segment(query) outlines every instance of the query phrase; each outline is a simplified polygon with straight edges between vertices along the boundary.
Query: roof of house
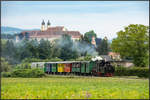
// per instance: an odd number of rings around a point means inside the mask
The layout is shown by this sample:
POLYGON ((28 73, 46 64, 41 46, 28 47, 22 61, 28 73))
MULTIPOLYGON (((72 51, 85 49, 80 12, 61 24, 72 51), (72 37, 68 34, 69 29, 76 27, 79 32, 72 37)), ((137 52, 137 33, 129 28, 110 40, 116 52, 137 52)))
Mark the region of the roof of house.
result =
POLYGON ((56 37, 57 38, 64 34, 68 34, 69 35, 73 38, 80 38, 81 35, 79 31, 66 31, 68 30, 64 31, 63 29, 65 28, 62 26, 58 26, 54 27, 51 27, 44 31, 38 30, 40 31, 35 30, 37 31, 24 31, 20 33, 24 36, 25 36, 27 32, 30 38, 52 38, 56 37))
POLYGON ((105 55, 99 55, 106 61, 114 61, 109 57, 111 56, 105 55))
POLYGON ((108 55, 113 55, 111 56, 119 55, 121 54, 114 52, 109 52, 108 55))

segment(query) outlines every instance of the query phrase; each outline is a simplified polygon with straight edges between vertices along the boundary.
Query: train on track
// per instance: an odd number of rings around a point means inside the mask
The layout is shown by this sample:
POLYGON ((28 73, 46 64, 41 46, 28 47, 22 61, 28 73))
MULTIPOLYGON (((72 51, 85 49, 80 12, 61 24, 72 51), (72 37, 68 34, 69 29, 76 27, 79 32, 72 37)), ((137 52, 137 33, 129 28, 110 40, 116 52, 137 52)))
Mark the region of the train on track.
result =
POLYGON ((115 67, 111 65, 109 61, 101 60, 97 61, 99 60, 95 60, 93 61, 69 61, 53 62, 33 62, 31 66, 32 68, 36 67, 34 68, 40 68, 45 71, 44 72, 48 74, 65 75, 73 74, 78 75, 84 75, 101 76, 105 76, 109 77, 113 76, 114 70, 115 72, 115 67))

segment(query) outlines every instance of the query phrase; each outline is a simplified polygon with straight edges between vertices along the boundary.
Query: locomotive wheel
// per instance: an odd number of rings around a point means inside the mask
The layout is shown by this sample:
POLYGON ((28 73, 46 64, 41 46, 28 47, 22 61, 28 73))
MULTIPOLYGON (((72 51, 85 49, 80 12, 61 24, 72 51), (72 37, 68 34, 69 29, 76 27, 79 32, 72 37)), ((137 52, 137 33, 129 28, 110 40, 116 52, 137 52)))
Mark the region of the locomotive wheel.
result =
POLYGON ((102 72, 97 72, 97 76, 102 76, 101 73, 102 72))
POLYGON ((107 73, 103 76, 109 77, 109 73, 107 73))
POLYGON ((92 75, 97 76, 97 74, 95 70, 92 70, 92 75))
POLYGON ((106 73, 105 76, 108 77, 112 77, 112 73, 106 73))

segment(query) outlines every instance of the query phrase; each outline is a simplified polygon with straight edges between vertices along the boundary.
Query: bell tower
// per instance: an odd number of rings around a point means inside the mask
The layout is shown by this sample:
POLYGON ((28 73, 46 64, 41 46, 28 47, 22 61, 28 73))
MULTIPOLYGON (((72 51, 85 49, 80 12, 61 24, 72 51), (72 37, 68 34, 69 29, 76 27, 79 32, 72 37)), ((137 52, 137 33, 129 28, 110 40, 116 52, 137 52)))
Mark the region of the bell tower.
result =
POLYGON ((106 36, 105 35, 104 40, 108 40, 106 36))
POLYGON ((45 23, 43 19, 41 27, 41 31, 45 31, 45 23))
POLYGON ((47 29, 50 28, 51 23, 50 23, 48 19, 47 25, 47 29))
POLYGON ((92 38, 91 44, 93 44, 96 48, 96 43, 94 35, 92 38))

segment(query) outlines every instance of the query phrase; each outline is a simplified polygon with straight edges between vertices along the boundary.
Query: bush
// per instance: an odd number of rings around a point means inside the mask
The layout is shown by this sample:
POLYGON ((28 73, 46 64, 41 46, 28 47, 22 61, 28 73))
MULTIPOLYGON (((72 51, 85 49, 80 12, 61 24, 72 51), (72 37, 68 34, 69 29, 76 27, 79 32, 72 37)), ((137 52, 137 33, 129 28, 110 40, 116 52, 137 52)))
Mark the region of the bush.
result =
POLYGON ((61 59, 56 57, 56 58, 43 59, 31 58, 25 58, 22 62, 22 63, 26 63, 37 62, 46 62, 53 61, 51 62, 58 61, 64 61, 61 59))
POLYGON ((15 69, 31 69, 31 63, 25 62, 20 64, 19 64, 15 66, 15 69))
POLYGON ((11 77, 11 72, 3 72, 1 73, 2 77, 11 77))
POLYGON ((27 78, 31 77, 32 78, 41 77, 45 76, 44 71, 43 71, 40 69, 15 69, 11 74, 12 77, 25 77, 25 78, 29 77, 27 78))
POLYGON ((148 78, 149 76, 149 68, 135 68, 135 69, 137 72, 137 76, 140 77, 144 77, 148 78))
POLYGON ((35 62, 39 62, 43 60, 36 58, 26 58, 22 60, 22 63, 28 63, 35 62))
POLYGON ((8 61, 6 61, 6 59, 2 57, 1 58, 1 72, 6 72, 10 71, 12 66, 10 65, 8 61))
POLYGON ((148 78, 149 76, 149 68, 147 67, 144 68, 136 67, 127 68, 123 67, 116 67, 114 75, 117 76, 133 76, 144 77, 148 78))
POLYGON ((51 62, 60 61, 64 61, 62 59, 58 58, 52 58, 50 59, 45 60, 48 61, 53 61, 51 62))

